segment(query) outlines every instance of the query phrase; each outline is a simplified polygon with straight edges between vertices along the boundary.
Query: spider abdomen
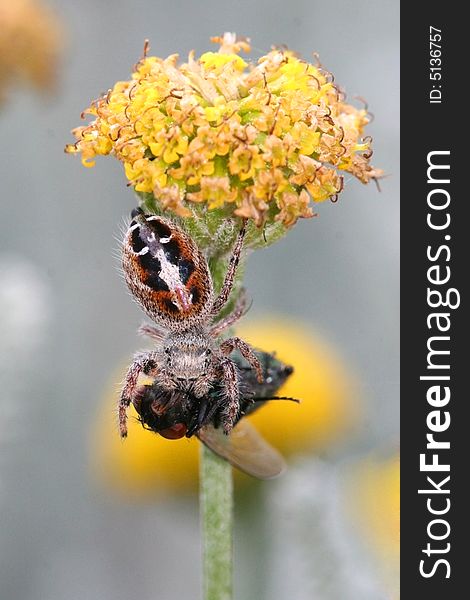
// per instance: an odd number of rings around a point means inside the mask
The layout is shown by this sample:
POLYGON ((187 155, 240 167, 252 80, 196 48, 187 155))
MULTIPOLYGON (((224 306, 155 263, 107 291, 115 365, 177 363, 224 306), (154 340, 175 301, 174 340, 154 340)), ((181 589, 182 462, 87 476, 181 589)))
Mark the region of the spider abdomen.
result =
POLYGON ((171 328, 181 326, 186 327, 204 319, 211 306, 213 298, 213 286, 206 259, 192 239, 179 227, 170 221, 155 215, 146 216, 142 211, 135 211, 123 242, 122 263, 126 281, 131 292, 147 314, 155 321, 171 328))

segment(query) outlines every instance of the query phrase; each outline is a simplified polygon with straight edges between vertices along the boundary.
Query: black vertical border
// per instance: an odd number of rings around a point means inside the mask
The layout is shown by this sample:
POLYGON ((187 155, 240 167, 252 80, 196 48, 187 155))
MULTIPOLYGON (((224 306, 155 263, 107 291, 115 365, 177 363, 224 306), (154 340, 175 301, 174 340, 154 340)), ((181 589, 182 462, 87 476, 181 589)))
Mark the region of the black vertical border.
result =
MULTIPOLYGON (((465 90, 469 81, 469 55, 470 27, 462 13, 463 4, 432 0, 425 3, 401 2, 401 315, 401 598, 408 600, 459 599, 468 596, 467 580, 470 576, 470 565, 466 564, 466 533, 470 528, 464 513, 469 504, 470 470, 467 465, 470 455, 470 420, 466 408, 470 400, 466 387, 466 372, 470 370, 467 340, 469 328, 465 318, 470 266, 470 228, 466 216, 470 209, 470 194, 468 188, 470 133, 470 99, 465 90), (450 428, 439 438, 451 441, 451 449, 439 452, 441 461, 450 460, 450 511, 444 516, 452 527, 449 537, 441 542, 434 542, 428 538, 427 527, 432 518, 426 507, 427 496, 418 494, 418 489, 427 488, 426 476, 433 473, 420 473, 418 456, 426 450, 426 416, 433 408, 426 402, 426 391, 430 384, 419 379, 426 372, 427 358, 426 342, 431 334, 426 323, 426 316, 432 311, 427 304, 427 270, 430 264, 426 256, 428 244, 435 248, 446 242, 451 250, 450 262, 440 262, 451 267, 450 286, 458 289, 461 296, 460 308, 449 311, 452 323, 450 330, 450 376, 451 400, 445 410, 449 410, 451 418, 450 428), (450 150, 450 204, 451 225, 445 232, 432 231, 427 225, 427 195, 430 189, 426 176, 428 151, 450 150), (449 541, 450 551, 444 554, 434 554, 434 561, 444 557, 450 564, 450 578, 445 577, 447 569, 441 564, 434 576, 425 579, 419 572, 420 561, 426 558, 428 571, 432 561, 422 551, 429 541, 436 548, 443 548, 449 541), (430 25, 442 30, 442 80, 438 82, 430 80, 430 25), (429 93, 435 83, 442 86, 442 103, 430 104, 429 93), (452 239, 443 241, 446 233, 452 239)), ((436 473, 435 480, 439 481, 448 474, 436 473)))

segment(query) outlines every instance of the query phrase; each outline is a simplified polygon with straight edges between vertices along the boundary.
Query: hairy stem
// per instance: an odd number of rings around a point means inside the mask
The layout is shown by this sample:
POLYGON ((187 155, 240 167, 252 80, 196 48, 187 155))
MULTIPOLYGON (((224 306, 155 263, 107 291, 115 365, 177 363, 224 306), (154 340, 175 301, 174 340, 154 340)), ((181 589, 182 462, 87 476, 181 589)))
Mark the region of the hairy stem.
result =
POLYGON ((203 540, 203 580, 204 600, 231 600, 232 596, 233 531, 233 491, 232 468, 229 463, 215 454, 208 448, 201 443, 200 466, 200 508, 203 540))

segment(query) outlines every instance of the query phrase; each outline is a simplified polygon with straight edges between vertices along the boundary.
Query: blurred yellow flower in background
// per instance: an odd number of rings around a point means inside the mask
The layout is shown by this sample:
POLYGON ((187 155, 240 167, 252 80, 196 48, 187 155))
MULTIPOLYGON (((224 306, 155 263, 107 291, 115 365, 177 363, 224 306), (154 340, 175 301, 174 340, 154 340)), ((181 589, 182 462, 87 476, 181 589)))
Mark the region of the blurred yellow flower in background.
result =
MULTIPOLYGON (((294 373, 277 394, 301 399, 301 404, 284 401, 271 401, 249 418, 266 439, 285 454, 320 450, 342 437, 359 412, 354 382, 337 355, 301 323, 275 316, 236 329, 248 342, 265 351, 275 351, 279 359, 294 366, 294 373)), ((143 429, 133 408, 130 412, 129 435, 124 442, 120 440, 117 429, 115 411, 118 393, 116 384, 105 395, 91 433, 91 461, 94 474, 100 482, 131 496, 171 493, 175 489, 196 489, 198 477, 199 440, 195 439, 168 440, 155 433, 143 429)))
POLYGON ((398 584, 399 578, 400 534, 400 457, 397 451, 387 457, 380 457, 375 453, 360 461, 352 470, 347 485, 346 495, 348 506, 348 511, 355 525, 355 529, 366 541, 372 556, 379 560, 379 567, 391 590, 393 598, 399 598, 398 584))
POLYGON ((40 90, 49 90, 55 82, 58 64, 63 38, 62 27, 54 12, 38 0, 0 0, 0 105, 7 94, 8 88, 18 82, 22 84, 27 83, 40 90))

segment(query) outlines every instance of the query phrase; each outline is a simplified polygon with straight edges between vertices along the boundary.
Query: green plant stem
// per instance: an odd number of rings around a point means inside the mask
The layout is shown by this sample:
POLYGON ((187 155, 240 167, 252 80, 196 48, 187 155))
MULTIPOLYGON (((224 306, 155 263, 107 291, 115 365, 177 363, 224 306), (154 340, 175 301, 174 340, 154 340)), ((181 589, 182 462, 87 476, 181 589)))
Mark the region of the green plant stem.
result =
POLYGON ((201 443, 200 466, 200 506, 202 527, 203 561, 203 580, 204 600, 232 600, 233 530, 233 487, 232 468, 229 463, 215 454, 201 443))

